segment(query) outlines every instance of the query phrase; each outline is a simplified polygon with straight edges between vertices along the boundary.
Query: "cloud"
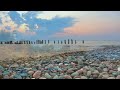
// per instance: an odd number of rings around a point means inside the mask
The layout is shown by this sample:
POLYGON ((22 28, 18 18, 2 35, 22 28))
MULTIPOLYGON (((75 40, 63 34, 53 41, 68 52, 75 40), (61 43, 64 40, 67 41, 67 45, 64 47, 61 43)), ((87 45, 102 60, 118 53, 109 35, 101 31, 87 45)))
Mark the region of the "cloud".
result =
MULTIPOLYGON (((96 15, 96 17, 94 16, 89 16, 85 18, 85 17, 79 20, 79 22, 77 22, 73 25, 69 27, 63 29, 65 30, 62 32, 55 33, 57 34, 54 36, 58 37, 56 36, 60 37, 71 36, 77 37, 75 36, 85 36, 89 37, 91 35, 103 35, 115 32, 118 33, 120 32, 120 19, 115 17, 112 16, 114 15, 108 15, 108 19, 105 15, 105 17, 101 16, 102 14, 101 12, 101 15, 96 15)), ((117 17, 119 17, 118 15, 117 17)))
POLYGON ((23 38, 30 39, 39 39, 43 38, 44 39, 53 38, 74 37, 88 37, 88 39, 91 38, 96 37, 99 35, 101 38, 105 36, 111 36, 111 34, 112 33, 116 35, 112 35, 113 36, 118 35, 120 28, 120 12, 118 11, 78 11, 1 11, 0 14, 0 30, 4 30, 8 32, 12 32, 13 30, 17 30, 18 32, 18 37, 19 39, 25 37, 23 38))

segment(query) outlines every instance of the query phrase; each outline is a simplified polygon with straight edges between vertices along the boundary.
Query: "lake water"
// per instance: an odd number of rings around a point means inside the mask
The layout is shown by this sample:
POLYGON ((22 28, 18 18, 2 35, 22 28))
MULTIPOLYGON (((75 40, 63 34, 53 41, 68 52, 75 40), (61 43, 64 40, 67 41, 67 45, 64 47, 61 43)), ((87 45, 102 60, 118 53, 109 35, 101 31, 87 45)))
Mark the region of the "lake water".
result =
MULTIPOLYGON (((102 46, 107 45, 120 45, 120 41, 84 41, 84 45, 82 42, 83 41, 77 41, 76 45, 75 43, 71 44, 58 44, 58 43, 57 41, 54 45, 54 41, 49 41, 51 42, 47 45, 53 45, 54 49, 55 50, 60 51, 58 50, 63 49, 61 48, 66 46, 64 45, 70 46, 70 50, 79 50, 77 51, 82 50, 91 50, 97 48, 102 48, 102 46)), ((39 47, 46 45, 44 44, 42 45, 34 45, 37 46, 41 46, 39 47)))

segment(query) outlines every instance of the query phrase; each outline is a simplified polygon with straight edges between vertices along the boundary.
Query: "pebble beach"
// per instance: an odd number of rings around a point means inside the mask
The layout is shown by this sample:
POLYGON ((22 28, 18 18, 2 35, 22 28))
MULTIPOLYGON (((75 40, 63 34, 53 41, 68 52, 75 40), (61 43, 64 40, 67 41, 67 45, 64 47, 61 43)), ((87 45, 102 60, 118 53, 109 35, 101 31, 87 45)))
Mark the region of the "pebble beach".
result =
POLYGON ((101 48, 88 51, 79 51, 69 52, 53 55, 49 56, 45 56, 41 57, 42 56, 34 57, 22 57, 10 59, 1 60, 0 63, 0 79, 120 79, 120 46, 104 46, 104 48, 101 48))

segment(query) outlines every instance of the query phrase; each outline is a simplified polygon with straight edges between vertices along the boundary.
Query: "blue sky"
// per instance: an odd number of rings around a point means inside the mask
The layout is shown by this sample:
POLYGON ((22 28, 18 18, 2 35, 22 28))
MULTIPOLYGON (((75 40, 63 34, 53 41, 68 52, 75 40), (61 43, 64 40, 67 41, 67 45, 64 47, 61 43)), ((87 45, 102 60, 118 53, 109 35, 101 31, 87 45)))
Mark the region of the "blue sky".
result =
MULTIPOLYGON (((118 11, 0 11, 0 30, 4 30, 5 32, 12 33, 15 29, 17 32, 17 38, 18 40, 23 39, 29 39, 33 40, 40 39, 65 39, 70 38, 83 40, 119 40, 120 36, 119 34, 120 32, 120 12, 118 11)), ((7 34, 2 38, 3 36, 2 35, 4 34, 0 34, 1 35, 1 39, 3 39, 7 38, 7 34)))

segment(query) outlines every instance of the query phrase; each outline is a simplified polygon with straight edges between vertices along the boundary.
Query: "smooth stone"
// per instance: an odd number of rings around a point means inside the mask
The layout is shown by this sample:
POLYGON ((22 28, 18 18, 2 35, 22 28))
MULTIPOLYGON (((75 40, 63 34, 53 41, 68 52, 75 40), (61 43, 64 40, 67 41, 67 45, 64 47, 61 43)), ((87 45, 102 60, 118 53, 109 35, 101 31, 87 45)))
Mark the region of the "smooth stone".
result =
POLYGON ((59 63, 59 66, 62 66, 63 64, 64 63, 59 63))
POLYGON ((117 72, 113 72, 112 75, 116 77, 118 74, 117 72))
POLYGON ((75 72, 70 75, 73 77, 78 76, 80 74, 77 72, 75 72))
POLYGON ((18 64, 14 64, 9 67, 15 68, 20 66, 18 64))
POLYGON ((0 75, 2 75, 2 71, 0 69, 0 75))
POLYGON ((53 66, 53 64, 49 64, 48 67, 52 68, 53 66))
POLYGON ((59 66, 57 66, 53 68, 56 69, 58 71, 62 71, 61 67, 60 69, 59 66))
POLYGON ((30 78, 33 79, 37 79, 35 78, 30 78))
POLYGON ((67 72, 67 74, 72 74, 74 71, 70 69, 68 69, 67 72))
POLYGON ((83 63, 83 61, 82 60, 78 60, 78 65, 84 64, 83 63))
POLYGON ((115 77, 110 77, 107 79, 115 79, 115 77))
POLYGON ((28 76, 26 79, 30 79, 28 76))
POLYGON ((119 74, 116 78, 116 79, 120 79, 120 75, 119 74))
POLYGON ((23 78, 19 75, 17 74, 13 76, 13 78, 17 79, 21 79, 23 78))
POLYGON ((45 77, 41 77, 38 79, 47 79, 45 77))
POLYGON ((28 71, 32 70, 32 68, 23 68, 28 71))
POLYGON ((41 71, 37 71, 33 74, 33 78, 39 79, 41 74, 41 71))
POLYGON ((25 63, 26 66, 29 67, 30 67, 30 64, 29 63, 25 63))
POLYGON ((91 77, 96 78, 99 76, 96 74, 95 74, 91 77))
POLYGON ((9 71, 5 71, 1 74, 5 75, 9 75, 11 73, 9 71))
POLYGON ((81 74, 83 73, 83 69, 81 69, 77 71, 80 75, 81 74))
POLYGON ((29 74, 26 73, 22 73, 20 75, 23 77, 25 77, 29 74))
POLYGON ((33 75, 34 73, 34 71, 28 71, 28 74, 33 75))
POLYGON ((64 75, 60 75, 59 78, 60 79, 64 79, 64 75))
POLYGON ((103 75, 102 79, 106 79, 110 77, 109 76, 108 74, 104 75, 103 75))
POLYGON ((50 73, 51 76, 55 76, 57 74, 55 73, 50 73))
POLYGON ((4 69, 0 64, 0 70, 2 70, 3 72, 4 69))
POLYGON ((109 70, 106 68, 104 68, 103 71, 106 72, 109 70))
POLYGON ((73 78, 76 79, 82 79, 80 78, 73 78))
POLYGON ((87 74, 87 70, 85 69, 83 69, 83 74, 86 75, 87 74))
POLYGON ((59 79, 58 75, 56 75, 52 78, 55 79, 59 79))
POLYGON ((80 76, 75 76, 74 79, 76 78, 80 78, 80 76))
POLYGON ((118 67, 118 71, 120 71, 120 67, 118 67))
POLYGON ((109 72, 111 75, 114 71, 113 70, 109 70, 109 72))
POLYGON ((77 59, 73 56, 68 56, 67 59, 69 61, 75 61, 77 59))
POLYGON ((87 66, 83 67, 83 69, 89 70, 89 68, 90 67, 87 66))
POLYGON ((92 72, 91 71, 87 71, 87 76, 91 76, 92 72))
POLYGON ((11 78, 7 75, 6 75, 2 78, 7 79, 11 78))
POLYGON ((93 70, 95 71, 91 73, 93 74, 99 74, 99 71, 98 70, 93 70))
POLYGON ((45 73, 45 78, 49 79, 53 78, 47 73, 45 73))
POLYGON ((87 79, 87 77, 85 76, 81 76, 81 79, 87 79))
POLYGON ((69 75, 64 75, 64 78, 67 79, 71 79, 73 78, 69 75))

